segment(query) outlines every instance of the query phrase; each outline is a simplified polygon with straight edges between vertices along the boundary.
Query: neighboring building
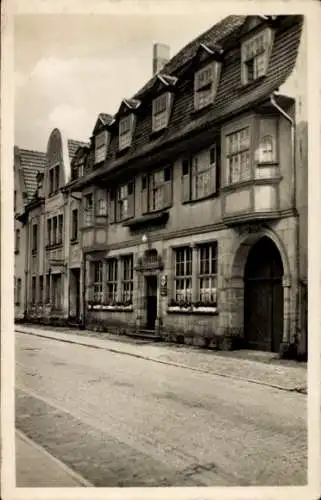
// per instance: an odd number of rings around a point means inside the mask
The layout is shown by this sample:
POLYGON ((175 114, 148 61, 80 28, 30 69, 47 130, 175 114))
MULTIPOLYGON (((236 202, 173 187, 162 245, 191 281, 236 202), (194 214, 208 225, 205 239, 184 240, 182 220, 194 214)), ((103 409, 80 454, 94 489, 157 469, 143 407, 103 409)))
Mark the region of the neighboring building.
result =
POLYGON ((82 230, 82 240, 85 251, 84 296, 84 313, 86 326, 126 331, 150 330, 165 339, 223 348, 237 345, 263 350, 304 355, 306 350, 307 208, 307 155, 305 107, 305 72, 298 71, 306 56, 304 20, 302 16, 229 16, 182 49, 133 98, 124 100, 113 120, 108 122, 104 135, 98 132, 91 149, 104 145, 106 159, 69 188, 83 194, 82 217, 91 212, 91 227, 82 230), (108 222, 101 222, 107 213, 108 222))
POLYGON ((71 160, 83 142, 66 139, 60 130, 54 129, 49 137, 46 156, 46 168, 43 173, 43 177, 39 181, 38 191, 26 207, 27 223, 27 237, 29 242, 27 256, 26 272, 27 278, 27 311, 26 316, 28 320, 60 324, 67 323, 69 315, 69 278, 70 274, 69 265, 70 244, 69 231, 69 201, 63 191, 63 187, 71 179, 71 160))
POLYGON ((14 151, 14 208, 15 256, 14 285, 15 319, 22 320, 25 318, 26 308, 26 278, 27 260, 27 250, 29 243, 27 239, 25 212, 25 208, 32 199, 37 189, 37 176, 43 172, 46 164, 46 155, 42 152, 26 150, 15 146, 14 151))

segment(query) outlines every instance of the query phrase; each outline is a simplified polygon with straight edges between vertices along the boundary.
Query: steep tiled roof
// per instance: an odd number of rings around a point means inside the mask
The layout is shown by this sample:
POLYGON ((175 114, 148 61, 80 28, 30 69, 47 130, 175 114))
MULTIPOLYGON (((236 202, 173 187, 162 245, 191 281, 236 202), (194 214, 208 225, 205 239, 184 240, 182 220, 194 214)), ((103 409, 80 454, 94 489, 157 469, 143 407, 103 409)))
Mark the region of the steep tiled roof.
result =
MULTIPOLYGON (((118 152, 118 133, 112 134, 107 157, 105 165, 99 168, 86 179, 89 179, 132 162, 142 156, 148 155, 183 137, 218 123, 245 109, 249 109, 254 103, 268 97, 272 92, 277 91, 290 75, 294 68, 300 43, 300 39, 303 20, 302 16, 282 16, 276 29, 267 75, 247 87, 241 87, 241 45, 239 41, 240 32, 245 20, 245 16, 230 16, 216 25, 189 44, 166 65, 163 71, 167 74, 176 69, 195 55, 200 43, 218 43, 225 46, 224 38, 228 37, 228 47, 224 55, 222 69, 214 103, 199 113, 194 112, 194 103, 193 69, 178 79, 174 100, 168 127, 157 137, 151 136, 152 124, 152 105, 149 99, 144 100, 137 119, 131 147, 121 156, 118 152), (230 43, 231 37, 235 42, 230 43)), ((153 85, 153 80, 150 80, 143 89, 147 90, 148 86, 153 85)), ((142 95, 142 89, 136 96, 142 95)))
MULTIPOLYGON (((244 23, 246 16, 240 16, 232 15, 225 18, 201 34, 186 45, 172 58, 166 63, 162 69, 162 73, 170 75, 174 73, 192 59, 195 55, 201 43, 210 46, 223 45, 227 37, 244 23)), ((146 92, 153 84, 157 76, 155 75, 152 79, 147 82, 134 96, 136 99, 146 92)))
POLYGON ((81 147, 88 146, 89 144, 85 142, 71 139, 68 139, 68 151, 71 162, 80 146, 81 147))
POLYGON ((19 148, 19 152, 21 167, 23 175, 26 190, 27 194, 27 201, 31 200, 35 192, 37 187, 37 183, 36 178, 37 172, 43 172, 45 168, 46 164, 46 153, 42 152, 35 151, 19 148))

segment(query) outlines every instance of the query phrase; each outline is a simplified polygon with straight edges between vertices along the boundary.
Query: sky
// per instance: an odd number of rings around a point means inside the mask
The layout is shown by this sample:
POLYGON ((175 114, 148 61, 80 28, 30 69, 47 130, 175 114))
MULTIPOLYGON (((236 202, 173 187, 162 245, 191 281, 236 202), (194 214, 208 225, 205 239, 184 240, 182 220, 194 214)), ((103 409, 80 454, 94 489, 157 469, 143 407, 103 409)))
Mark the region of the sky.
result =
POLYGON ((82 14, 32 14, 15 16, 14 29, 15 107, 15 144, 24 148, 45 151, 50 133, 57 126, 71 139, 88 140, 100 112, 113 114, 117 111, 122 99, 130 97, 152 77, 152 46, 156 42, 169 44, 171 57, 190 41, 221 19, 223 15, 193 12, 193 15, 154 15, 82 14))

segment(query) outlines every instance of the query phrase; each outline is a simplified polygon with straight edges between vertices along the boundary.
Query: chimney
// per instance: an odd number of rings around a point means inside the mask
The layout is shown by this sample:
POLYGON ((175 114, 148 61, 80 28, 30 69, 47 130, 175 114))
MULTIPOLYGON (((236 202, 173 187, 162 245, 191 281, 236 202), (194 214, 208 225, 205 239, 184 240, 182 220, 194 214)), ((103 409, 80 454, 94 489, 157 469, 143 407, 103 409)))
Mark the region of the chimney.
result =
POLYGON ((153 76, 160 72, 164 65, 169 61, 170 57, 170 48, 168 45, 160 43, 155 43, 153 46, 153 76))

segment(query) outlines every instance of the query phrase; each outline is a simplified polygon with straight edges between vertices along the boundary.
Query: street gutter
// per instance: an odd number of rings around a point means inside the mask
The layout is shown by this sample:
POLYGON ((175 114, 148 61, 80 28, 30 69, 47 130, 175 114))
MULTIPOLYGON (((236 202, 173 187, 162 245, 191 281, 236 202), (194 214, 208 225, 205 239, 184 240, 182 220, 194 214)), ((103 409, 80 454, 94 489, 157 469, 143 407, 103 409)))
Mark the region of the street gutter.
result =
POLYGON ((21 330, 15 328, 15 332, 54 340, 71 344, 75 344, 97 349, 105 350, 113 353, 127 355, 132 357, 166 365, 173 366, 184 369, 201 373, 213 375, 226 378, 260 385, 288 392, 294 392, 305 395, 307 394, 307 389, 304 387, 289 387, 262 381, 220 372, 218 371, 192 367, 192 366, 174 362, 161 360, 156 358, 109 347, 102 345, 97 345, 89 343, 80 339, 68 339, 64 337, 53 336, 49 334, 39 333, 29 331, 29 332, 21 330))

